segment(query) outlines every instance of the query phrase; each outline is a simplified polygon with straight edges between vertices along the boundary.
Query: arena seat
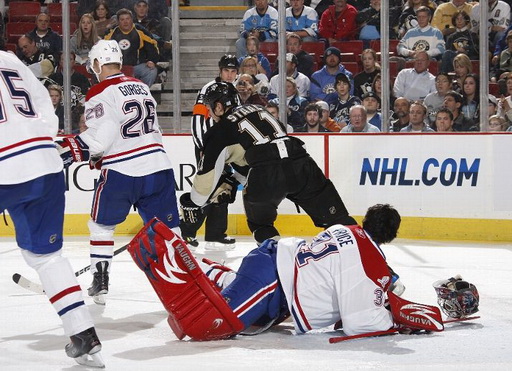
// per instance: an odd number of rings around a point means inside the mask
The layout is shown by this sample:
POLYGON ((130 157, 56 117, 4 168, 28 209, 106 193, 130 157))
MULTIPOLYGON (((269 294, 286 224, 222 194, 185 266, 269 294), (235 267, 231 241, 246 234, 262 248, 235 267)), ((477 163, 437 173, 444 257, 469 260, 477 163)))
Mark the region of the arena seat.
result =
POLYGON ((261 42, 259 48, 260 52, 268 58, 269 58, 269 55, 275 58, 277 56, 278 52, 278 43, 276 42, 261 42))
MULTIPOLYGON (((60 35, 62 35, 63 26, 62 23, 53 23, 53 21, 50 25, 50 27, 52 30, 60 35)), ((75 32, 77 28, 77 24, 75 23, 70 23, 70 37, 75 32)))
POLYGON ((8 22, 6 25, 6 43, 13 43, 17 44, 19 38, 23 35, 31 31, 35 28, 35 22, 8 22))
MULTIPOLYGON (((51 22, 57 22, 61 23, 63 18, 62 13, 62 3, 51 3, 47 4, 47 11, 51 18, 51 22)), ((78 23, 79 19, 77 11, 78 7, 78 2, 70 3, 69 4, 70 22, 74 23, 78 23)))
POLYGON ((353 74, 353 76, 354 76, 360 72, 359 62, 342 62, 343 66, 353 74))
MULTIPOLYGON (((400 40, 394 39, 390 39, 389 42, 389 49, 390 55, 392 52, 392 55, 397 55, 397 48, 399 41, 400 40)), ((370 43, 370 48, 378 52, 381 50, 381 40, 371 40, 370 43)))
POLYGON ((35 27, 35 22, 37 15, 41 13, 41 6, 39 2, 25 1, 19 1, 15 2, 9 2, 8 19, 8 23, 15 22, 33 22, 33 27, 35 27))
POLYGON ((330 45, 337 48, 342 52, 342 63, 346 62, 358 62, 362 53, 363 49, 363 41, 359 40, 350 40, 352 41, 334 42, 330 45))
POLYGON ((314 57, 314 61, 319 65, 323 64, 322 63, 322 59, 325 48, 325 43, 321 41, 317 41, 315 42, 303 42, 302 45, 302 49, 314 57))

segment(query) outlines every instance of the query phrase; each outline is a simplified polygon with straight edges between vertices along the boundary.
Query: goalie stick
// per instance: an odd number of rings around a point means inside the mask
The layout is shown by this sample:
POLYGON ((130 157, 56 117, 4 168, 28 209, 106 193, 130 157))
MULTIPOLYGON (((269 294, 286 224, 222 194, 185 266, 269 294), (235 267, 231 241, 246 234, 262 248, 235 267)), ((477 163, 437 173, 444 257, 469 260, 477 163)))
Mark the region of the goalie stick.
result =
MULTIPOLYGON (((41 284, 35 283, 24 277, 18 273, 14 273, 12 277, 13 281, 20 286, 24 288, 37 294, 44 294, 45 292, 41 284)), ((90 264, 75 272, 75 276, 77 277, 90 270, 91 266, 90 264)), ((113 256, 115 256, 126 250, 129 244, 127 244, 114 251, 113 256)))

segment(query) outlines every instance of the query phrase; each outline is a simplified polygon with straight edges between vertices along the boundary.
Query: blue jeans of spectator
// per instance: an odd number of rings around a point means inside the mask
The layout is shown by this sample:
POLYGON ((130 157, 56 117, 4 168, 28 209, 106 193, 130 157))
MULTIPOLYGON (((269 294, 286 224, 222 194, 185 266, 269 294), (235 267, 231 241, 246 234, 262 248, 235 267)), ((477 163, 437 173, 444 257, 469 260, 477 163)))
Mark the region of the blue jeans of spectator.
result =
POLYGON ((147 63, 140 63, 142 64, 135 65, 134 68, 134 77, 140 80, 150 87, 155 83, 157 76, 157 70, 156 65, 154 68, 150 68, 145 64, 147 63))

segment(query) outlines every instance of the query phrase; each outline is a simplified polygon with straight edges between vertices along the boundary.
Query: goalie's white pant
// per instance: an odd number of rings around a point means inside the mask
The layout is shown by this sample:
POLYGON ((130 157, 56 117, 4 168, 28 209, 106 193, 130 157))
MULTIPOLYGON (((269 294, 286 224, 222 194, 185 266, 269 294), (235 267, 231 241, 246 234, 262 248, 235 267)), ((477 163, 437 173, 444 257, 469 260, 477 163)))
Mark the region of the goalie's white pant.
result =
POLYGON ((79 333, 94 326, 92 319, 86 306, 83 299, 81 288, 77 281, 74 273, 68 259, 61 255, 62 250, 47 254, 39 255, 22 249, 22 255, 29 266, 35 269, 38 274, 46 294, 57 313, 62 320, 65 334, 69 336, 79 333))

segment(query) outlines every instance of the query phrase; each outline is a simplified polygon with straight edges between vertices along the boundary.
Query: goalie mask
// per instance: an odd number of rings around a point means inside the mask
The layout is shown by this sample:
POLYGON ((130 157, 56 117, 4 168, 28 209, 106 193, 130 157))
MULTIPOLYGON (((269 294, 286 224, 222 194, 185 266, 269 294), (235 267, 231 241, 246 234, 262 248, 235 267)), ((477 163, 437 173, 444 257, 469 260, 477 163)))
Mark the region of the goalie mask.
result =
POLYGON ((225 111, 233 107, 240 105, 240 99, 237 91, 233 84, 225 82, 215 82, 207 88, 203 100, 205 105, 210 106, 213 110, 217 102, 221 103, 223 106, 225 111))
POLYGON ((448 279, 434 282, 433 287, 435 288, 438 298, 438 303, 443 312, 449 317, 454 318, 464 318, 478 312, 479 300, 479 295, 478 291, 474 285, 468 282, 463 280, 461 276, 457 275, 448 279))
POLYGON ((99 75, 101 74, 102 66, 106 64, 110 64, 112 63, 119 64, 119 68, 122 68, 123 56, 120 48, 116 40, 99 40, 91 49, 89 53, 89 58, 87 62, 87 69, 89 73, 93 73, 99 81, 99 75), (94 63, 97 59, 99 66, 99 71, 95 71, 94 63))

